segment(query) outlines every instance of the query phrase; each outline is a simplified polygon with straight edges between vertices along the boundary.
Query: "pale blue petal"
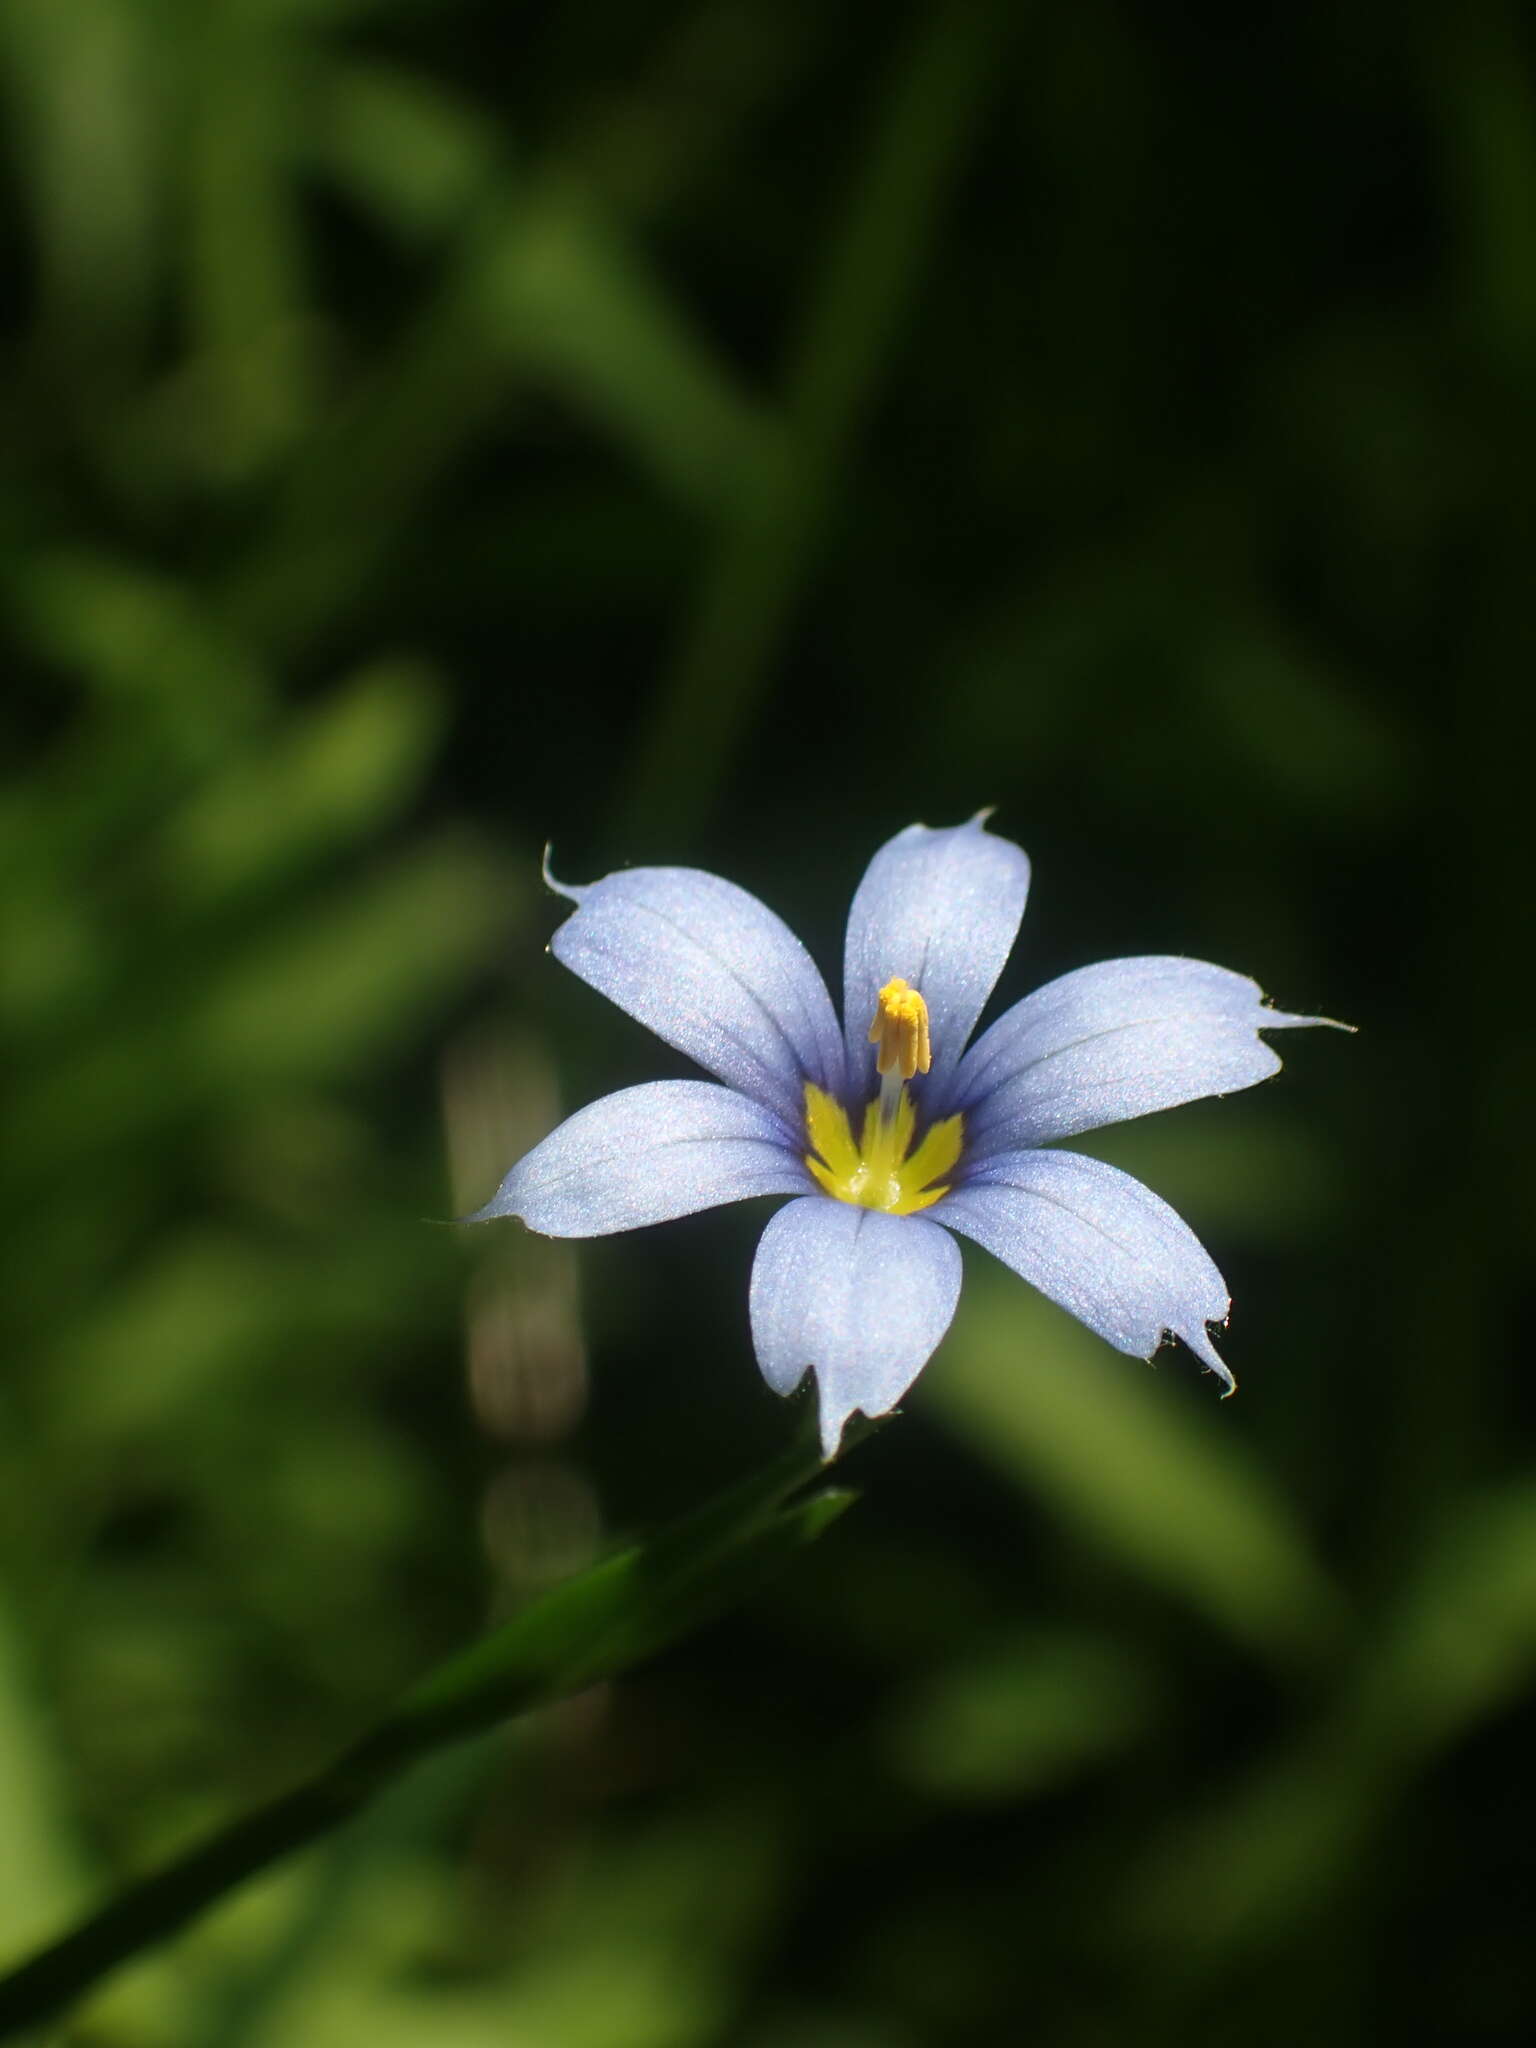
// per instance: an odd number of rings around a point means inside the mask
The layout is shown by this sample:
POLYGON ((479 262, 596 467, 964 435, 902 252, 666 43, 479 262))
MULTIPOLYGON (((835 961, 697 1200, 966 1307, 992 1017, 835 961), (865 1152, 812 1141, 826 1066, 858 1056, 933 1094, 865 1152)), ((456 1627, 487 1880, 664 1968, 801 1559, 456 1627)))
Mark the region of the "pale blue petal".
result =
POLYGON ((943 1337, 954 1312, 961 1279, 960 1251, 949 1235, 922 1216, 897 1216, 844 1204, 819 1194, 790 1203, 769 1221, 756 1255, 750 1287, 751 1322, 758 1363, 770 1387, 782 1395, 792 1391, 809 1367, 816 1373, 824 1454, 834 1456, 847 1418, 857 1409, 871 1416, 886 1414, 899 1401, 943 1337))
POLYGON ((1225 1322, 1230 1304, 1226 1283, 1198 1240, 1172 1209, 1130 1175, 1096 1160, 1068 1152, 1027 1150, 1002 1153, 988 1160, 977 1177, 954 1191, 933 1211, 947 1226, 975 1240, 1120 1351, 1150 1359, 1166 1331, 1178 1335, 1231 1389, 1232 1377, 1211 1344, 1206 1325, 1225 1322))
POLYGON ((1267 1008, 1255 981, 1207 963, 1167 955, 1107 961, 1069 973, 1016 1004, 985 1032, 959 1067, 947 1102, 932 1105, 936 1114, 966 1110, 968 1155, 974 1159, 1003 1148, 1040 1144, 1207 1096, 1247 1088, 1278 1071, 1281 1059, 1257 1034, 1261 1031, 1329 1022, 1267 1008))
POLYGON ((866 1041, 878 990, 898 976, 920 991, 929 1009, 933 1062, 930 1098, 953 1072, 1012 947, 1023 913, 1031 869, 1021 848, 986 831, 980 816, 957 828, 932 829, 916 824, 896 835, 873 857, 850 909, 845 946, 844 1015, 851 1100, 865 1101, 877 1087, 873 1049, 866 1041))
POLYGON ((595 1237, 644 1226, 754 1196, 797 1193, 814 1184, 801 1161, 785 1144, 777 1117, 734 1091, 702 1080, 643 1084, 602 1098, 571 1116, 511 1169, 494 1198, 469 1221, 517 1215, 535 1232, 556 1237, 595 1237))
POLYGON ((809 955, 780 919, 744 889, 706 872, 682 868, 641 868, 618 872, 586 887, 550 883, 579 906, 552 937, 551 950, 564 965, 719 1079, 779 1112, 792 1135, 803 1131, 803 1083, 808 1078, 835 1094, 843 1087, 840 1035, 826 986, 809 955))

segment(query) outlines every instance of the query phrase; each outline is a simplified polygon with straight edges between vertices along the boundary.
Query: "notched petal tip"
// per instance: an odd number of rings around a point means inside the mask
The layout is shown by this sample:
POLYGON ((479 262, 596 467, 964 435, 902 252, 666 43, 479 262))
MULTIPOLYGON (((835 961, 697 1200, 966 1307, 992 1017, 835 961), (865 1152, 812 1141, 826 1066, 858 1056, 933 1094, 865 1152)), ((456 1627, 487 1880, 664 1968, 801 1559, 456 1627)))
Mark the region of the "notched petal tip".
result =
POLYGON ((819 1425, 823 1467, 830 1466, 848 1449, 861 1441, 879 1425, 896 1418, 903 1412, 896 1404, 871 1412, 857 1405, 838 1414, 827 1407, 818 1383, 818 1399, 822 1401, 819 1425))
POLYGON ((762 1375, 773 1392, 786 1395, 813 1371, 824 1460, 837 1455, 847 1425, 856 1412, 872 1419, 893 1411, 939 1344, 952 1318, 961 1278, 960 1249, 945 1231, 920 1216, 898 1217, 827 1200, 820 1192, 789 1204, 770 1219, 760 1242, 748 1294, 754 1348, 762 1375))
POLYGON ((898 1418, 905 1412, 898 1404, 870 1414, 857 1406, 847 1413, 839 1426, 836 1439, 828 1450, 828 1432, 822 1426, 823 1466, 827 1465, 864 1442, 888 1422, 898 1418))

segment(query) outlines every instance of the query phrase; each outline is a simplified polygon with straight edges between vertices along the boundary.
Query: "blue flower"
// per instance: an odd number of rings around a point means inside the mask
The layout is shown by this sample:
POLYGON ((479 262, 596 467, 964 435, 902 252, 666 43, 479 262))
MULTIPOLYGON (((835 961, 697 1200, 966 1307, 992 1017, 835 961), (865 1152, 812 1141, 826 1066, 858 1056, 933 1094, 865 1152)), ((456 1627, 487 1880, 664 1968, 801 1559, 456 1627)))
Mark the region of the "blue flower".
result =
POLYGON ((1161 956, 1116 960, 1070 972, 1024 999, 968 1043, 1020 928, 1031 870, 1022 849, 984 829, 984 814, 954 829, 906 828, 874 856, 851 905, 845 943, 843 1030, 817 967, 783 922, 743 888, 698 869, 639 867, 578 888, 545 879, 578 906, 550 942, 558 960, 718 1079, 655 1082, 618 1091, 577 1112, 514 1166, 477 1220, 514 1215, 543 1235, 584 1238, 629 1230, 753 1196, 793 1196, 766 1224, 749 1284, 752 1336, 764 1379, 785 1396, 814 1368, 825 1452, 832 1457, 850 1414, 884 1415, 900 1400, 947 1331, 961 1286, 957 1232, 976 1241, 1124 1353, 1149 1358, 1172 1332, 1232 1389, 1208 1330, 1228 1318, 1229 1291, 1207 1253, 1174 1211, 1131 1176, 1054 1141, 1267 1078, 1281 1063, 1259 1032, 1331 1021, 1274 1011, 1251 979, 1200 961, 1161 956))

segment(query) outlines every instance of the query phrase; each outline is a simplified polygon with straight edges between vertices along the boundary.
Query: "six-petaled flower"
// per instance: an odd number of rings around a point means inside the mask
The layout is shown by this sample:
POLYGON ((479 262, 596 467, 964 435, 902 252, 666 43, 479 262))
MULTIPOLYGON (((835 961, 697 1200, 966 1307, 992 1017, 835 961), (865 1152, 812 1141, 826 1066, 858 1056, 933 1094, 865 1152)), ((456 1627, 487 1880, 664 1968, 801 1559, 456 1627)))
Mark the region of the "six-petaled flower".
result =
POLYGON ((982 815, 955 829, 906 828, 875 855, 851 904, 845 943, 843 1029, 818 969, 784 923, 744 889, 701 870, 638 867, 578 888, 547 880, 578 906, 550 942, 556 958, 718 1079, 662 1081, 628 1088, 578 1111, 519 1162, 475 1220, 517 1215, 534 1231, 563 1238, 609 1235, 753 1196, 793 1196, 766 1224, 750 1280, 750 1318, 757 1359, 769 1386, 785 1396, 814 1369, 825 1453, 833 1455, 850 1414, 884 1415, 900 1400, 947 1331, 962 1278, 956 1233, 973 1239, 1123 1352, 1149 1358, 1171 1332, 1232 1387, 1209 1333, 1229 1312, 1228 1288, 1200 1243, 1172 1209, 1127 1173, 1054 1144, 1078 1133, 1263 1080, 1281 1065, 1259 1032, 1331 1021, 1273 1010, 1251 979, 1206 963, 1168 955, 1109 961, 1066 974, 1016 1004, 969 1044, 1021 922, 1031 870, 1022 849, 985 829, 982 815))

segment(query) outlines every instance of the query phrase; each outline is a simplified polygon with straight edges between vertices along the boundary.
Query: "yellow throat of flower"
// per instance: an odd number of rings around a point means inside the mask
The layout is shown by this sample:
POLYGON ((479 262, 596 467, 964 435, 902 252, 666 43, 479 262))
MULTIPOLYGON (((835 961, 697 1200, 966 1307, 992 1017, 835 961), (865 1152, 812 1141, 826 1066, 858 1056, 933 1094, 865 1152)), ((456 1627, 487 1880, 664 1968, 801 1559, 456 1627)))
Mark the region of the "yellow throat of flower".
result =
POLYGON ((809 1082, 805 1088, 808 1168, 826 1193, 849 1204, 906 1215, 934 1204, 949 1188, 942 1180, 959 1160, 963 1139, 962 1116, 956 1115, 930 1127, 913 1150, 917 1114, 906 1083, 932 1066, 928 1010, 921 993, 897 977, 881 988, 868 1038, 877 1047, 876 1064, 882 1083, 880 1092, 865 1108, 859 1140, 855 1142, 847 1110, 833 1097, 809 1082))

